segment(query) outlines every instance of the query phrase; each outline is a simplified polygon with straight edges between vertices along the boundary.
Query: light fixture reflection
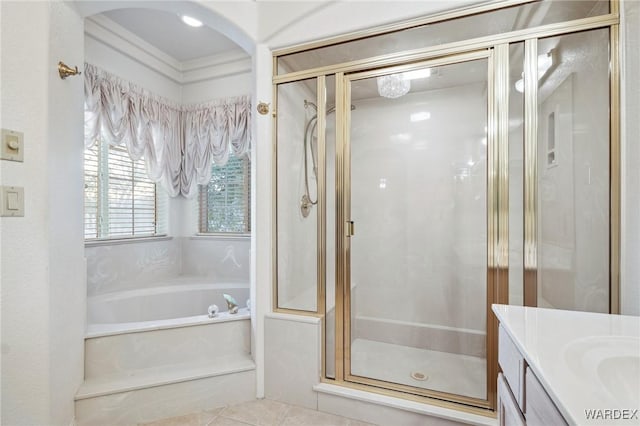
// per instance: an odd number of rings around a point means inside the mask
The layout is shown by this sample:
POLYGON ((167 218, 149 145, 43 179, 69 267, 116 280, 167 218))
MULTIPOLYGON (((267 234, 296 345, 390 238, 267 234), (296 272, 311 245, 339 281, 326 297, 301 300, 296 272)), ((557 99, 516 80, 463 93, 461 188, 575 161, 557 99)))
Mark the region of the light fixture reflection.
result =
POLYGON ((403 73, 403 76, 405 80, 412 80, 417 79, 426 78, 431 76, 431 69, 429 68, 423 68, 425 69, 420 69, 403 73))
POLYGON ((424 111, 420 112, 414 113, 410 115, 410 121, 413 122, 417 122, 426 120, 430 119, 431 115, 430 113, 431 112, 424 111))
POLYGON ((409 92, 411 88, 411 80, 426 78, 431 76, 431 69, 429 68, 419 69, 403 73, 399 73, 381 76, 377 78, 378 92, 380 96, 393 99, 403 96, 409 92))
POLYGON ((387 98, 394 99, 405 95, 409 92, 411 87, 410 80, 405 80, 402 74, 391 74, 378 77, 377 82, 378 92, 380 96, 387 98))
MULTIPOLYGON (((553 49, 545 54, 539 55, 537 60, 538 74, 538 80, 542 78, 553 65, 553 49)), ((524 73, 522 73, 522 78, 515 82, 515 88, 519 93, 524 93, 524 73)))
POLYGON ((191 17, 187 15, 181 15, 181 20, 186 24, 192 27, 200 27, 204 24, 201 21, 195 18, 191 17))

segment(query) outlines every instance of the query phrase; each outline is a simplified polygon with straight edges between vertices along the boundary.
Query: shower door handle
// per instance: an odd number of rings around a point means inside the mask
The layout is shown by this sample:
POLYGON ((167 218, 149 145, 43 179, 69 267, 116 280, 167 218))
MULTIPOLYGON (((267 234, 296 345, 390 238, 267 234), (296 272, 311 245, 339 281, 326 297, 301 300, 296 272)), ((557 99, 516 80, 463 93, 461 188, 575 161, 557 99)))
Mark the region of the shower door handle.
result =
POLYGON ((347 221, 346 224, 346 236, 349 237, 354 236, 355 234, 355 225, 353 221, 347 221))

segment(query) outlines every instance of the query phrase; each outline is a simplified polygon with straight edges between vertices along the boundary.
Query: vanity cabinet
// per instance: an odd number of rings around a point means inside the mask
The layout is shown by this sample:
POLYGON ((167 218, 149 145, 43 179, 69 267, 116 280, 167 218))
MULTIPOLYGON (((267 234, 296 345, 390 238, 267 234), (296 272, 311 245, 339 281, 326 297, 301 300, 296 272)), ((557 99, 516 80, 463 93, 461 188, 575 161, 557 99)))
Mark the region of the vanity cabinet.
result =
POLYGON ((498 359, 501 370, 498 379, 498 421, 501 426, 560 426, 567 425, 567 423, 533 372, 527 365, 525 359, 502 326, 499 326, 499 346, 498 359))

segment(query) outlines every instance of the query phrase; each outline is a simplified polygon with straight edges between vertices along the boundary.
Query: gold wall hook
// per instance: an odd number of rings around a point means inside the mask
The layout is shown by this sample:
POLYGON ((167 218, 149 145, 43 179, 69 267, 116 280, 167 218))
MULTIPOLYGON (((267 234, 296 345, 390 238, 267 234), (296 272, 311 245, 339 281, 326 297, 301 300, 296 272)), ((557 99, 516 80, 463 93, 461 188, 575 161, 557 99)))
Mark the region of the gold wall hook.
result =
POLYGON ((257 105, 257 110, 261 115, 265 115, 268 114, 269 110, 269 103, 261 102, 257 105))
POLYGON ((59 74, 61 79, 65 79, 69 76, 80 75, 81 73, 82 72, 78 71, 77 65, 74 69, 68 66, 61 61, 58 64, 58 68, 59 74))

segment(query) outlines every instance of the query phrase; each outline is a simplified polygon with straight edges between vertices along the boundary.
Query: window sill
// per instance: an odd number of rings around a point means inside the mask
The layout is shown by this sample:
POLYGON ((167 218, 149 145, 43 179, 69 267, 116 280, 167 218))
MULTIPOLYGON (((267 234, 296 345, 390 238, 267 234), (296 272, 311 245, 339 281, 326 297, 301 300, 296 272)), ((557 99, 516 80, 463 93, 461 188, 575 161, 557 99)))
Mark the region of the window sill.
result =
POLYGON ((218 233, 199 233, 190 237, 191 240, 246 240, 251 238, 251 233, 243 234, 234 234, 228 233, 230 234, 218 233))
POLYGON ((131 244, 138 243, 153 242, 173 240, 173 237, 166 235, 158 235, 160 236, 141 237, 104 239, 85 241, 85 247, 107 246, 114 245, 131 244))

